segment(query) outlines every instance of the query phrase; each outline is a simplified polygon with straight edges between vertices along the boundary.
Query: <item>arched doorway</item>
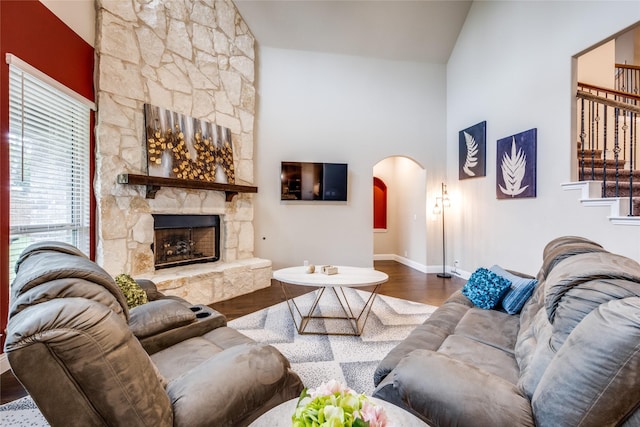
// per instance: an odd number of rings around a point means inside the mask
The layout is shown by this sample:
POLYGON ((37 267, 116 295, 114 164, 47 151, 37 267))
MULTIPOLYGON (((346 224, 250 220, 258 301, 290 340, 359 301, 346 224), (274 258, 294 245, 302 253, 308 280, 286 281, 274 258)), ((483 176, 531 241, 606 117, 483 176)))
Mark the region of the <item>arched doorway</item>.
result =
POLYGON ((426 170, 419 164, 410 158, 402 156, 393 156, 382 160, 373 166, 373 180, 374 202, 372 208, 374 219, 373 237, 374 241, 374 260, 395 260, 422 271, 426 271, 427 240, 426 235, 426 170), (382 220, 378 223, 375 218, 382 215, 383 197, 386 201, 384 220, 384 227, 378 227, 382 220))

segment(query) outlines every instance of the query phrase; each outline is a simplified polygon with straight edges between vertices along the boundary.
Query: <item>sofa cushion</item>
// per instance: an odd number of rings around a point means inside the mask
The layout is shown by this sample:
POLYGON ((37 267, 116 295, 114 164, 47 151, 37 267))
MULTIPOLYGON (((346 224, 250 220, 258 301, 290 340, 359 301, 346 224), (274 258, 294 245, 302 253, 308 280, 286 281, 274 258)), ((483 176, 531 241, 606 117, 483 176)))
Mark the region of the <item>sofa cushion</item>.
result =
POLYGON ((460 335, 479 342, 502 350, 511 353, 513 353, 519 328, 519 320, 517 316, 510 315, 502 311, 492 310, 486 310, 475 307, 468 310, 464 316, 458 323, 454 331, 454 335, 460 335))
POLYGON ((491 309, 495 308, 508 290, 511 284, 508 280, 492 272, 485 268, 479 268, 471 275, 468 281, 462 289, 462 293, 466 296, 477 306, 484 309, 491 309))
POLYGON ((532 321, 530 325, 524 332, 521 328, 515 348, 516 359, 520 368, 520 378, 518 384, 520 388, 530 399, 533 395, 541 377, 551 360, 555 354, 549 345, 552 334, 552 327, 545 313, 544 309, 540 309, 532 321))
POLYGON ((638 425, 632 422, 624 424, 627 416, 635 411, 640 400, 640 387, 638 387, 638 372, 640 372, 640 297, 631 297, 602 304, 585 317, 575 328, 546 370, 532 399, 532 404, 537 425, 543 427, 547 426, 570 425, 598 426, 609 425, 638 425))
POLYGON ((163 376, 170 382, 175 379, 184 375, 188 372, 224 350, 253 343, 253 340, 234 329, 224 326, 215 329, 201 336, 188 339, 151 355, 151 358, 156 365, 163 376))
POLYGON ((515 314, 519 313, 525 303, 531 296, 538 282, 536 279, 518 276, 507 271, 498 265, 494 265, 489 270, 510 281, 511 285, 501 302, 502 307, 508 314, 515 314))
POLYGON ((381 390, 390 394, 396 394, 403 407, 413 412, 431 426, 535 426, 528 398, 524 397, 513 383, 476 366, 450 357, 440 352, 434 352, 427 350, 415 350, 402 360, 395 371, 393 390, 381 390))
POLYGON ((512 353, 461 335, 451 335, 445 339, 437 353, 445 355, 454 360, 458 360, 499 377, 515 385, 518 381, 519 368, 512 353))
POLYGON ((169 383, 166 390, 173 403, 175 426, 243 426, 249 424, 245 421, 256 408, 274 406, 284 400, 288 400, 298 396, 302 386, 300 380, 289 377, 290 365, 283 355, 270 345, 252 342, 244 344, 237 345, 220 352, 169 383), (284 399, 273 403, 273 395, 283 394, 284 399))
POLYGON ((453 297, 448 300, 440 307, 426 320, 424 324, 418 326, 410 333, 408 337, 391 350, 378 365, 374 374, 374 385, 378 385, 383 378, 389 374, 396 366, 400 360, 412 351, 416 349, 426 349, 436 351, 447 337, 453 333, 458 323, 473 306, 466 297, 462 296, 459 290, 455 292, 453 297))

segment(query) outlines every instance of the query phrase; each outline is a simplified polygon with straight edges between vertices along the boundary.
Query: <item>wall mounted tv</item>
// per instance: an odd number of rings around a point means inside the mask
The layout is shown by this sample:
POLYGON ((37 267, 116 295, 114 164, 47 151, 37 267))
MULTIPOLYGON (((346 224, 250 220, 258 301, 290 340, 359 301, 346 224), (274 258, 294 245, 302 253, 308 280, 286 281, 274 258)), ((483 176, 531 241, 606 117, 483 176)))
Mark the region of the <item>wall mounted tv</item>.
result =
POLYGON ((347 201, 347 181, 348 171, 347 164, 337 163, 288 162, 281 162, 281 200, 302 200, 315 201, 319 200, 330 201, 347 201))

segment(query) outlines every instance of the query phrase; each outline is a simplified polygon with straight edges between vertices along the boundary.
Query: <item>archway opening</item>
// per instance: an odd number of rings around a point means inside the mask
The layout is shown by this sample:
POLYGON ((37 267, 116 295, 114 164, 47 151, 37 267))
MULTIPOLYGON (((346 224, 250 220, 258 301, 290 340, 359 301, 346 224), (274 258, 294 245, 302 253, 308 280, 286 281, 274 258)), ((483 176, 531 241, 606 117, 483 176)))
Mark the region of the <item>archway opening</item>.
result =
POLYGON ((374 242, 374 260, 394 260, 426 272, 427 247, 426 230, 426 170, 412 159, 402 156, 394 156, 383 159, 373 167, 373 191, 374 197, 372 209, 374 218, 373 238, 374 242))

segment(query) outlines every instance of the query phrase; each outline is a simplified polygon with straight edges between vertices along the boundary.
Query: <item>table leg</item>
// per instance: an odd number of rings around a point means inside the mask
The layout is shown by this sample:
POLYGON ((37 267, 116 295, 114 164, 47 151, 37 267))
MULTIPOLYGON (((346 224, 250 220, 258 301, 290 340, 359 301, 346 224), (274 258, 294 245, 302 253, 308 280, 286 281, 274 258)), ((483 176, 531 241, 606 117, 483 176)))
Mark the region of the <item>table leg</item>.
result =
POLYGON ((314 316, 313 314, 318 306, 319 302, 327 287, 320 287, 315 294, 315 298, 307 312, 307 314, 303 314, 295 300, 295 297, 289 296, 286 290, 286 285, 282 282, 280 282, 287 304, 295 326, 299 334, 322 335, 337 335, 360 336, 363 331, 367 321, 377 294, 380 284, 376 285, 358 315, 356 316, 342 287, 339 287, 340 295, 335 287, 331 287, 345 316, 314 316), (335 319, 348 321, 354 333, 338 332, 315 332, 306 330, 310 319, 335 319), (300 319, 300 324, 296 319, 296 312, 300 319), (359 323, 362 319, 362 324, 359 323))

